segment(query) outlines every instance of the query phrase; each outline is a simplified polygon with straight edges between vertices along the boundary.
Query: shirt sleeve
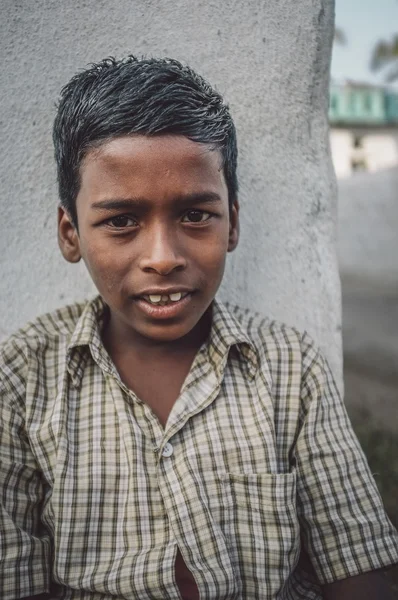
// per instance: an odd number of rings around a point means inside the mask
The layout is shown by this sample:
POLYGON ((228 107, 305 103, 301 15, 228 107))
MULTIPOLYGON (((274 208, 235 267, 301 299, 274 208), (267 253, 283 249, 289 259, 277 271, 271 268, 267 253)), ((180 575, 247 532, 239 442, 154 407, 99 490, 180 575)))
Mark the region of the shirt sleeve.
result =
POLYGON ((43 482, 26 434, 22 408, 25 400, 25 387, 21 354, 15 350, 5 364, 4 353, 0 353, 0 576, 0 599, 5 600, 15 600, 49 591, 50 569, 50 540, 41 523, 40 517, 44 491, 43 482))
POLYGON ((338 391, 328 364, 308 337, 302 339, 303 363, 301 399, 304 409, 303 423, 296 446, 296 458, 298 494, 298 511, 304 545, 321 584, 325 584, 398 563, 398 535, 385 513, 380 496, 365 457, 354 433, 343 402, 338 391))

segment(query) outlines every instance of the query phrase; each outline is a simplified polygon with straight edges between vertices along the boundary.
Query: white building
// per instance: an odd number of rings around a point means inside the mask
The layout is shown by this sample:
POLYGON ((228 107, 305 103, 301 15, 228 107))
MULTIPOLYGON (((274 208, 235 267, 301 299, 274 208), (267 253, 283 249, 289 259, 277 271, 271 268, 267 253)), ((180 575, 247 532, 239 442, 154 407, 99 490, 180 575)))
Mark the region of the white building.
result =
POLYGON ((350 82, 343 85, 332 84, 330 92, 330 107, 329 114, 331 127, 330 134, 331 150, 336 174, 339 179, 350 176, 354 172, 359 170, 373 172, 392 167, 398 165, 398 91, 362 84, 355 84, 350 82))

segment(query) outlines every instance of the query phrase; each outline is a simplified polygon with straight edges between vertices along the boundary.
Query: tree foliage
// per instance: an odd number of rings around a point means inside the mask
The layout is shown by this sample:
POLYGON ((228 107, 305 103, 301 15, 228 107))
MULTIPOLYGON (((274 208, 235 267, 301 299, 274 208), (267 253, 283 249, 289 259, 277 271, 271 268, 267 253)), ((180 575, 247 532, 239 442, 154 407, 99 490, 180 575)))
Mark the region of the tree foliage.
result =
POLYGON ((392 40, 382 40, 377 43, 373 50, 370 63, 370 67, 372 71, 377 72, 384 71, 386 82, 392 82, 398 80, 398 33, 392 37, 392 40))

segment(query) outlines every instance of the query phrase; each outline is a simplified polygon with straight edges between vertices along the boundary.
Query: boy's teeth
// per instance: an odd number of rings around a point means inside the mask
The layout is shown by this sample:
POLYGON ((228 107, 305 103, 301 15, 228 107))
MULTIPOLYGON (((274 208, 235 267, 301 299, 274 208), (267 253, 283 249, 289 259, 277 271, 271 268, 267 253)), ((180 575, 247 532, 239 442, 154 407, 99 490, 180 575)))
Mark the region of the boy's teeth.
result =
POLYGON ((178 293, 173 293, 169 295, 170 299, 172 302, 176 302, 180 300, 181 300, 182 295, 179 291, 178 293))
POLYGON ((151 303, 164 305, 165 303, 174 302, 178 302, 182 297, 182 293, 180 292, 176 292, 178 293, 173 293, 169 295, 164 295, 156 294, 149 295, 146 297, 151 303))

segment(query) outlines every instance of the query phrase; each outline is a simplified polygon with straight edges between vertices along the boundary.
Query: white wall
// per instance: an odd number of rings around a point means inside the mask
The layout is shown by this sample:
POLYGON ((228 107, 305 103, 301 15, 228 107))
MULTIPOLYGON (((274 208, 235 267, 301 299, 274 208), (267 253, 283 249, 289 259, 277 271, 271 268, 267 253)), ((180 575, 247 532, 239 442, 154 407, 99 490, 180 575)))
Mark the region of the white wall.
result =
POLYGON ((333 0, 285 0, 281 2, 193 0, 117 0, 113 2, 97 0, 15 2, 3 0, 0 36, 2 62, 0 85, 3 92, 0 178, 2 183, 0 253, 3 288, 0 303, 2 317, 0 327, 3 336, 39 313, 91 293, 92 287, 83 268, 64 264, 58 252, 55 235, 57 197, 50 130, 59 88, 79 69, 108 55, 122 56, 128 53, 172 56, 189 63, 218 87, 230 104, 239 134, 242 223, 241 246, 230 261, 223 296, 308 330, 315 336, 331 360, 338 379, 341 372, 340 289, 335 252, 335 184, 328 146, 327 99, 334 6, 333 0))
POLYGON ((366 135, 363 139, 363 147, 369 171, 373 172, 392 167, 398 164, 398 129, 390 130, 376 132, 372 135, 366 135))
POLYGON ((398 128, 377 128, 371 127, 367 129, 363 128, 348 127, 346 128, 331 128, 330 133, 330 142, 333 162, 337 178, 340 179, 348 177, 353 174, 352 161, 354 159, 364 161, 367 172, 374 172, 392 167, 398 165, 398 128), (354 148, 354 141, 356 136, 360 137, 361 141, 361 148, 354 148))

